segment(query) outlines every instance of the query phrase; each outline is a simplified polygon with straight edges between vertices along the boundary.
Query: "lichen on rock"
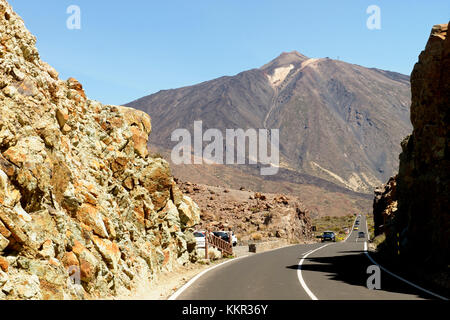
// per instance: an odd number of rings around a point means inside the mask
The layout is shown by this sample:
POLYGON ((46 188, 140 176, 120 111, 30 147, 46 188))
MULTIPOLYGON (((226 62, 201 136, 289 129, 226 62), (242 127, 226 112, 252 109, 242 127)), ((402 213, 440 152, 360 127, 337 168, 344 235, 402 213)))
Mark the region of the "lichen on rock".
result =
POLYGON ((41 60, 35 47, 36 39, 26 29, 22 20, 5 0, 0 0, 0 267, 0 299, 70 299, 103 298, 128 292, 140 281, 150 281, 164 270, 170 270, 176 264, 185 264, 197 258, 195 248, 187 245, 191 238, 191 227, 199 222, 199 215, 191 199, 181 195, 166 161, 149 157, 147 146, 148 138, 151 131, 151 118, 143 112, 120 106, 105 105, 87 98, 82 85, 75 79, 61 80, 53 68, 41 60))

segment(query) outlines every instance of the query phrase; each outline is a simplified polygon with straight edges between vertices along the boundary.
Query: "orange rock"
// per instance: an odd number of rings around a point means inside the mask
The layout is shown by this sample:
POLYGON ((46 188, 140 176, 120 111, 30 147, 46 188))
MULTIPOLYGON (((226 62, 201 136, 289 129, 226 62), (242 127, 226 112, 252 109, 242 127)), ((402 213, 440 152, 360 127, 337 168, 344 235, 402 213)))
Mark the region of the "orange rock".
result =
POLYGON ((97 207, 87 203, 84 203, 79 209, 76 214, 77 219, 88 227, 92 228, 94 232, 100 236, 104 237, 108 237, 107 231, 105 226, 103 222, 103 218, 97 207))
POLYGON ((4 258, 0 256, 0 269, 4 272, 8 272, 9 268, 9 264, 7 260, 4 258))
POLYGON ((95 269, 93 265, 86 260, 82 258, 80 258, 80 272, 81 280, 82 280, 87 282, 94 278, 95 274, 95 269))
POLYGON ((11 233, 6 227, 0 219, 0 234, 4 236, 5 238, 9 238, 11 235, 11 233))
POLYGON ((15 149, 17 148, 12 147, 2 154, 7 158, 7 159, 16 165, 19 166, 26 160, 26 155, 18 150, 15 149))
POLYGON ((75 254, 77 255, 81 255, 84 250, 86 250, 86 249, 83 244, 82 245, 79 241, 75 240, 74 241, 74 245, 72 249, 75 254))
POLYGON ((122 119, 118 117, 114 117, 114 118, 109 119, 110 122, 113 127, 117 128, 121 128, 124 124, 124 123, 122 119))
POLYGON ((85 99, 86 99, 86 95, 83 89, 83 87, 79 81, 74 78, 70 78, 67 80, 68 88, 71 89, 72 89, 76 91, 85 99))
POLYGON ((135 207, 134 209, 134 213, 139 223, 142 223, 140 224, 145 225, 145 214, 143 208, 144 207, 135 207))
POLYGON ((99 238, 100 237, 94 236, 93 237, 93 241, 96 247, 100 252, 106 262, 114 269, 116 269, 119 261, 120 259, 121 253, 117 244, 108 240, 99 238))
POLYGON ((143 158, 147 156, 148 154, 147 144, 148 140, 148 136, 144 132, 139 129, 135 127, 131 127, 132 137, 132 139, 134 146, 135 151, 143 158))
POLYGON ((63 128, 68 120, 69 119, 69 115, 68 114, 65 110, 59 109, 57 109, 56 113, 56 117, 60 128, 63 128))
POLYGON ((63 257, 62 261, 63 265, 67 268, 71 266, 79 266, 79 262, 77 257, 74 252, 66 252, 63 257))
MULTIPOLYGON (((89 250, 82 245, 79 241, 75 240, 72 249, 78 259, 79 263, 81 280, 87 282, 91 281, 95 276, 96 270, 97 268, 95 264, 95 258, 89 250)), ((71 260, 70 261, 74 262, 73 257, 69 257, 71 260)))
POLYGON ((50 258, 48 261, 50 265, 52 265, 56 267, 59 267, 60 266, 60 262, 55 258, 50 258))
POLYGON ((164 267, 167 264, 170 258, 170 250, 165 250, 163 251, 164 255, 164 260, 162 264, 164 267))

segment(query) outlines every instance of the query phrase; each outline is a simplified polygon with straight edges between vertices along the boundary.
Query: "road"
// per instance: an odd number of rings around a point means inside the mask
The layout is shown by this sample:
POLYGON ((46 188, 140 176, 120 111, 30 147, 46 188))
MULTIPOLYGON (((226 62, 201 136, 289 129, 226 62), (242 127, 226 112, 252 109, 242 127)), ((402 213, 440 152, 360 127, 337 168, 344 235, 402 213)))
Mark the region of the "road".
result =
POLYGON ((192 284, 177 294, 176 300, 320 300, 411 300, 434 299, 437 298, 412 286, 381 270, 380 275, 381 290, 368 290, 367 285, 367 280, 371 274, 367 274, 367 268, 373 264, 365 252, 367 238, 358 238, 358 232, 364 231, 367 236, 367 225, 364 216, 359 216, 360 223, 359 230, 352 230, 346 241, 334 243, 297 245, 254 255, 235 260, 220 266, 204 274, 192 284))

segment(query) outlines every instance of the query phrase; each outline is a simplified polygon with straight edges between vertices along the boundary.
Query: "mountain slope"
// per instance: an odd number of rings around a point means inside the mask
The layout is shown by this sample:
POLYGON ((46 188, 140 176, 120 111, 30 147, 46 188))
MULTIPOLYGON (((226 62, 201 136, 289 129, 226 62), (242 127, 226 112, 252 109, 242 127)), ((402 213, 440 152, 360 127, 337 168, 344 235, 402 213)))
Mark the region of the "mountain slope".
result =
POLYGON ((168 150, 176 146, 170 139, 171 132, 178 128, 185 128, 193 132, 194 120, 203 120, 203 129, 216 128, 220 130, 257 128, 280 129, 280 151, 281 167, 291 172, 294 177, 298 173, 320 178, 354 191, 367 193, 387 179, 398 167, 399 142, 411 129, 409 117, 410 92, 409 77, 392 72, 368 68, 329 59, 311 59, 295 51, 282 54, 277 58, 259 69, 248 70, 232 77, 223 77, 193 86, 172 90, 162 91, 129 103, 128 106, 147 112, 152 116, 156 134, 151 137, 151 143, 168 150))

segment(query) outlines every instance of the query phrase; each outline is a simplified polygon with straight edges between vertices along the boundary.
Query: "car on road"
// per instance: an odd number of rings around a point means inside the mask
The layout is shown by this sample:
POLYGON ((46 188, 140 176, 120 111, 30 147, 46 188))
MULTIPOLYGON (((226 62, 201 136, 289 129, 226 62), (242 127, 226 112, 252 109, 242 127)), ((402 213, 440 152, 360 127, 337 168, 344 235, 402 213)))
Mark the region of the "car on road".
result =
MULTIPOLYGON (((218 237, 227 242, 229 242, 229 237, 230 231, 216 231, 218 232, 213 232, 214 235, 218 237)), ((232 245, 235 246, 237 245, 237 238, 231 230, 231 235, 232 245)))
POLYGON ((229 235, 229 233, 224 231, 217 231, 212 233, 217 237, 218 237, 227 242, 230 242, 229 235))
POLYGON ((365 232, 359 232, 358 234, 358 238, 365 238, 366 237, 365 232))
MULTIPOLYGON (((230 231, 217 231, 212 233, 218 237, 227 242, 229 242, 229 235, 230 231)), ((237 245, 237 238, 231 230, 231 233, 232 245, 235 246, 237 245)))
POLYGON ((322 242, 329 241, 336 242, 336 237, 334 232, 330 231, 325 231, 322 235, 322 242))
POLYGON ((359 228, 360 227, 356 226, 354 228, 355 231, 359 230, 359 228))

